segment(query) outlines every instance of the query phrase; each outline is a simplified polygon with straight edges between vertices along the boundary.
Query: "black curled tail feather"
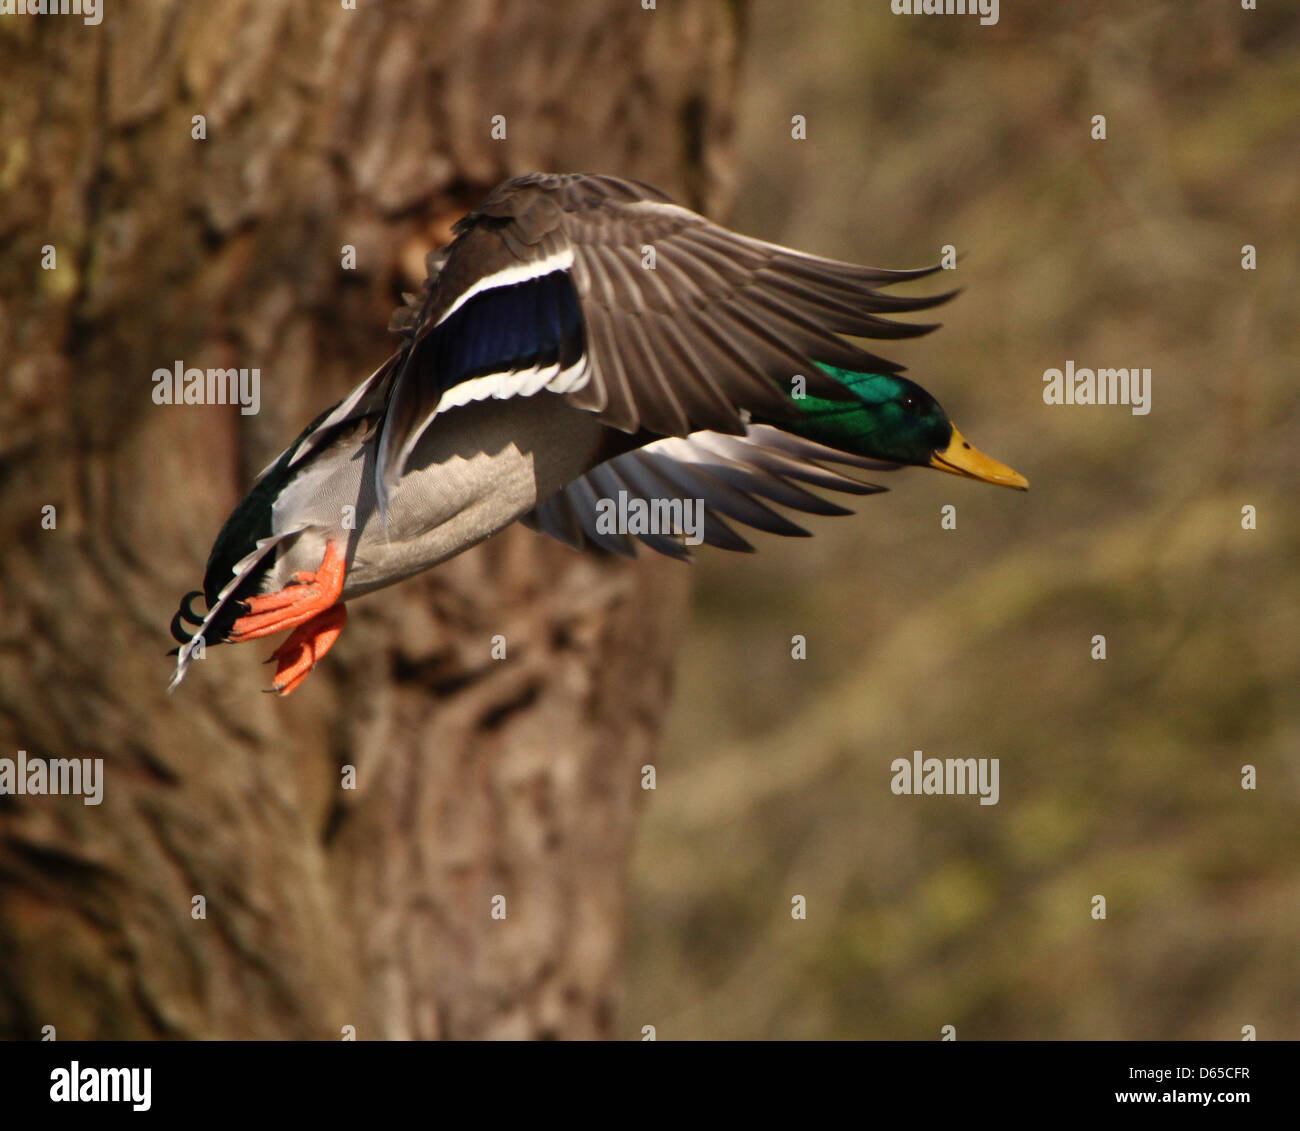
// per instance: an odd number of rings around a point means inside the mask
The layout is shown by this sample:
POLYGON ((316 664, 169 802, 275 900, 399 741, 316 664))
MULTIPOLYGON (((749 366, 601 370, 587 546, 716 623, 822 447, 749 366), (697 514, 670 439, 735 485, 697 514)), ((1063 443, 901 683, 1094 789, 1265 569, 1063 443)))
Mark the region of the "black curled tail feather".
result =
POLYGON ((205 596, 201 590, 195 590, 186 594, 181 600, 179 609, 171 621, 170 630, 172 636, 180 645, 191 643, 195 632, 187 632, 181 623, 192 625, 196 628, 202 625, 203 621, 202 616, 195 614, 192 609, 192 603, 195 598, 205 596))
POLYGON ((229 641, 234 622, 249 611, 246 600, 260 591, 275 557, 276 548, 287 539, 295 537, 305 528, 305 524, 258 540, 251 552, 232 566, 228 578, 214 594, 222 564, 210 560, 205 584, 209 590, 204 594, 208 609, 200 622, 192 600, 200 594, 196 590, 183 598, 171 625, 172 635, 182 645, 176 650, 177 660, 176 669, 169 684, 171 691, 182 681, 200 643, 205 647, 229 641), (196 624, 197 632, 189 633, 185 624, 196 624))

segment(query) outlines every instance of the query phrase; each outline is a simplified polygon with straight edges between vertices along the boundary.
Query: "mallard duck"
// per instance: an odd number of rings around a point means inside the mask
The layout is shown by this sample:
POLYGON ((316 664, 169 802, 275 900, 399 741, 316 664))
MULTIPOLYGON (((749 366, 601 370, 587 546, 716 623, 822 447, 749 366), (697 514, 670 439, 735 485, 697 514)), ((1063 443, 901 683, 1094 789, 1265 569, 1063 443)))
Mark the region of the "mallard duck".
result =
POLYGON ((911 463, 1021 489, 1024 477, 969 446, 934 398, 891 363, 840 337, 907 338, 936 328, 879 317, 935 307, 952 296, 897 297, 878 289, 936 270, 882 270, 824 259, 728 231, 644 184, 606 176, 533 174, 506 181, 456 225, 454 242, 429 257, 425 287, 393 316, 402 345, 345 399, 323 412, 265 469, 222 527, 208 558, 203 589, 185 596, 171 626, 178 648, 173 689, 202 645, 248 641, 292 630, 272 656, 278 667, 271 691, 290 694, 337 639, 346 619, 345 601, 425 571, 519 520, 568 543, 632 555, 637 541, 678 558, 690 554, 681 530, 612 531, 596 520, 602 498, 702 500, 702 542, 736 551, 753 548, 725 520, 788 536, 808 533, 761 500, 811 514, 849 514, 803 485, 862 495, 883 491, 826 465, 884 471, 911 463), (191 604, 200 595, 208 608, 201 616, 191 604))

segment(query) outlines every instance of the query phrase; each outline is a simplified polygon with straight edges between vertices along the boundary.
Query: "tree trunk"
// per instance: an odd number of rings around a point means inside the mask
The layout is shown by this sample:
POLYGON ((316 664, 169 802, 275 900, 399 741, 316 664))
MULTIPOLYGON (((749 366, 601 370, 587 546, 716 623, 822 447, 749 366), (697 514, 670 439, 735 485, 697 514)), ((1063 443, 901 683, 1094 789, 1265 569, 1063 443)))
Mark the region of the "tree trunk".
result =
POLYGON ((532 169, 604 171, 641 178, 714 215, 725 209, 738 28, 731 4, 666 4, 648 12, 634 1, 304 4, 290 0, 108 4, 99 27, 72 17, 10 17, 0 33, 0 68, 8 77, 0 113, 0 372, 7 385, 0 411, 0 758, 102 757, 103 804, 72 796, 0 796, 0 1036, 61 1038, 338 1038, 352 1025, 358 1038, 636 1036, 616 1014, 626 861, 641 784, 665 705, 688 572, 674 562, 597 560, 517 528, 419 578, 360 601, 336 650, 289 700, 263 695, 266 647, 215 647, 170 697, 167 626, 181 592, 198 586, 211 539, 256 472, 315 415, 373 369, 395 343, 384 328, 401 291, 418 286, 424 253, 497 180, 532 169), (153 371, 182 365, 260 369, 261 408, 155 405, 153 371))

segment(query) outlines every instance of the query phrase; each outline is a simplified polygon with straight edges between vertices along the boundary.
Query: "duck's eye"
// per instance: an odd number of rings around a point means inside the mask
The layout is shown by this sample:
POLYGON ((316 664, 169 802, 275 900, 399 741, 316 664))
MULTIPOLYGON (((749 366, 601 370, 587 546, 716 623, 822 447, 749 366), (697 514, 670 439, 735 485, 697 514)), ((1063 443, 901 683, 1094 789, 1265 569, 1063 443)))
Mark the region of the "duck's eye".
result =
POLYGON ((918 412, 920 407, 917 399, 913 394, 908 394, 901 400, 901 405, 907 412, 918 412))

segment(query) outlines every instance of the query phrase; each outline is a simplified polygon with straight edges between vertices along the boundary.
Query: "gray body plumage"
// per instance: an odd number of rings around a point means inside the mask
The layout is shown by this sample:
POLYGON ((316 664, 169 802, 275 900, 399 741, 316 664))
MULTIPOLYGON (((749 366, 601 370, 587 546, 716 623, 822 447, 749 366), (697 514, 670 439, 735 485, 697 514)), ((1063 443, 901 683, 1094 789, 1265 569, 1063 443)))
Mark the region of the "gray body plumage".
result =
POLYGON ((552 396, 474 402, 432 425, 422 435, 381 517, 374 490, 375 428, 369 421, 315 456, 308 467, 287 486, 271 509, 273 533, 301 532, 283 542, 261 588, 264 593, 282 589, 299 572, 312 572, 320 565, 327 538, 345 542, 347 573, 342 599, 359 596, 421 572, 486 539, 589 470, 595 460, 605 430, 595 418, 552 396))

